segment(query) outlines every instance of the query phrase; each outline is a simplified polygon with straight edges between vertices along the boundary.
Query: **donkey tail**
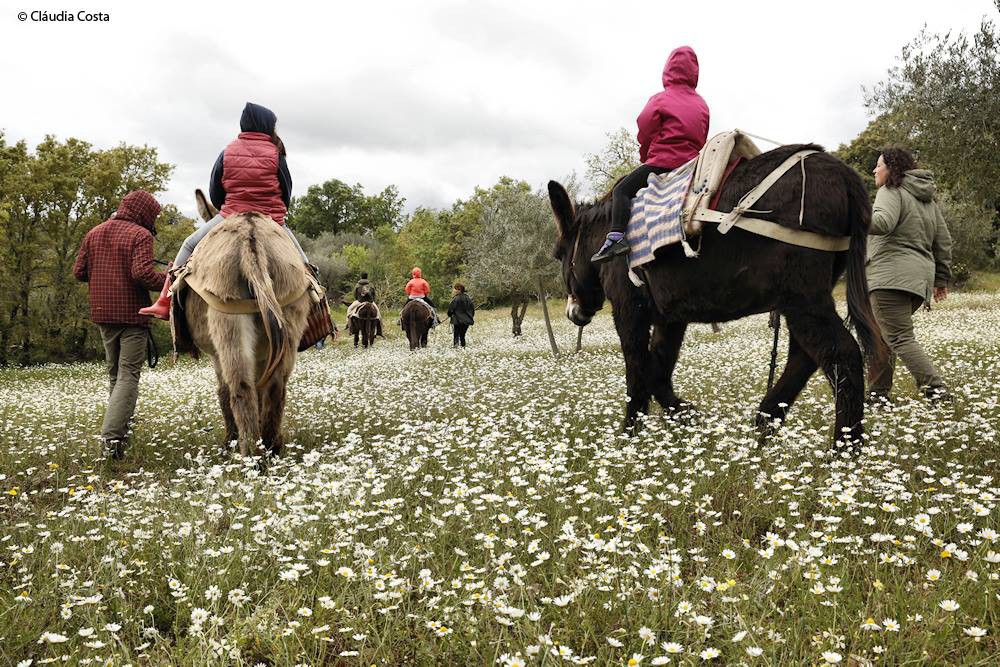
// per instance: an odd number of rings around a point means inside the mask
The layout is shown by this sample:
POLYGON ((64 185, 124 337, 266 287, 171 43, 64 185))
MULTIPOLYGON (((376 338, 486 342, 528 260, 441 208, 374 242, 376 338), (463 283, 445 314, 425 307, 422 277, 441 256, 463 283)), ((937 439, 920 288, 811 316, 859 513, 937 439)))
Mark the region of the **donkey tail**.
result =
POLYGON ((846 283, 848 314, 870 364, 884 362, 889 353, 871 307, 865 267, 866 261, 868 231, 871 219, 871 206, 868 194, 860 178, 848 167, 846 182, 849 212, 850 236, 846 272, 846 283))
POLYGON ((284 313, 274 291, 274 287, 268 268, 268 259, 263 250, 263 246, 252 228, 246 242, 240 250, 240 268, 258 305, 263 326, 268 342, 268 356, 264 370, 257 382, 257 386, 261 387, 269 381, 277 369, 282 364, 289 349, 285 328, 284 313))

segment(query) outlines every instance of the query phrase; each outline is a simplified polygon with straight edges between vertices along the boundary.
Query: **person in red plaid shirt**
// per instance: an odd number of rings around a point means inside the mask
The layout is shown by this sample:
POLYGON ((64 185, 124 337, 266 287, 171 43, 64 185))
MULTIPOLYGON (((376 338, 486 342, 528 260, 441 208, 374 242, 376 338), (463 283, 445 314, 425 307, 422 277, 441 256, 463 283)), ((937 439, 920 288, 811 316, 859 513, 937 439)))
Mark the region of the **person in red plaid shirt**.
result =
POLYGON ((150 304, 150 291, 159 289, 166 275, 155 270, 153 260, 153 242, 156 231, 154 222, 161 209, 160 205, 148 192, 137 190, 127 194, 111 218, 90 230, 83 239, 73 270, 77 280, 88 283, 91 320, 98 326, 104 343, 110 382, 110 400, 103 422, 101 436, 110 454, 117 459, 123 457, 128 428, 136 405, 141 367, 146 358, 151 317, 138 314, 139 309, 150 304))

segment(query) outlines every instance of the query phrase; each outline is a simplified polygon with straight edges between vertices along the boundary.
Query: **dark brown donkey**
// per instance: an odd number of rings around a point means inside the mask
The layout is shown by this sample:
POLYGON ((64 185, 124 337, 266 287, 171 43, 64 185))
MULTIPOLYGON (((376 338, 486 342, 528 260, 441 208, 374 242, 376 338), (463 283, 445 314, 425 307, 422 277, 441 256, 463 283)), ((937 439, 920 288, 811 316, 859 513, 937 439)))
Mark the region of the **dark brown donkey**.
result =
MULTIPOLYGON (((628 402, 624 426, 633 427, 639 414, 647 412, 652 397, 666 409, 681 410, 688 406, 675 394, 672 377, 688 322, 721 322, 778 309, 785 317, 790 333, 789 356, 781 377, 759 404, 756 423, 764 430, 774 419, 782 420, 816 368, 822 368, 832 387, 836 403, 834 440, 857 446, 861 441, 864 398, 862 353, 836 311, 831 288, 846 269, 847 305, 850 318, 868 355, 880 356, 887 353, 868 301, 864 263, 871 210, 868 195, 858 174, 840 160, 823 152, 811 155, 804 163, 805 184, 798 168, 785 173, 754 206, 757 216, 798 230, 800 206, 804 200, 803 229, 832 236, 851 237, 848 251, 828 252, 792 245, 734 227, 723 236, 715 224, 706 224, 701 236, 700 257, 687 259, 678 244, 661 249, 654 261, 644 266, 645 287, 635 287, 628 278, 624 255, 598 267, 589 261, 610 228, 610 200, 576 207, 561 184, 550 180, 548 190, 559 233, 554 256, 560 260, 569 297, 566 314, 573 323, 584 327, 609 298, 625 359, 628 402)), ((815 145, 789 145, 763 154, 738 166, 723 186, 717 210, 731 211, 740 198, 795 152, 805 149, 823 150, 815 145)))
POLYGON ((375 343, 377 329, 378 311, 375 305, 370 302, 363 302, 349 319, 348 326, 349 332, 354 336, 354 346, 358 348, 359 338, 363 348, 367 348, 375 343))
POLYGON ((432 315, 429 307, 425 304, 416 300, 408 300, 401 311, 400 316, 401 327, 406 333, 409 343, 410 350, 427 347, 428 339, 428 333, 432 325, 432 315))

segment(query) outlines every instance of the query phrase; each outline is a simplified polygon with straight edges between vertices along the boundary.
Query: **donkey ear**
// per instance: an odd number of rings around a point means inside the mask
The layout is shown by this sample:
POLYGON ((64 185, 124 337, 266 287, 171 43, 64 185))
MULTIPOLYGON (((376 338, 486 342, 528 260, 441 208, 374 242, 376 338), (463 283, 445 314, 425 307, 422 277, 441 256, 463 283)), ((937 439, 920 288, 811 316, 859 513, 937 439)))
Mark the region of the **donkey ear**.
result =
POLYGON ((211 220, 214 216, 218 214, 218 210, 210 203, 201 189, 196 189, 195 194, 196 203, 199 213, 206 222, 211 220))
POLYGON ((555 181, 549 181, 548 188, 550 203, 554 216, 557 228, 561 237, 567 237, 575 225, 575 207, 566 189, 559 183, 555 181))

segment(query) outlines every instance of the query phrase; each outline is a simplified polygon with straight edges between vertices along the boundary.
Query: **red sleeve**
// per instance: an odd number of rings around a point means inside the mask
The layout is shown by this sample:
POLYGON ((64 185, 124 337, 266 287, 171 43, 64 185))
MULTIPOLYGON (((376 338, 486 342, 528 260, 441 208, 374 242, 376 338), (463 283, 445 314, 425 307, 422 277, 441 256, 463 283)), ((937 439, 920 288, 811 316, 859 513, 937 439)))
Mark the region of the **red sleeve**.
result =
POLYGON ((653 95, 649 100, 637 119, 638 132, 637 139, 640 145, 640 162, 645 163, 651 143, 659 129, 661 123, 655 102, 657 96, 653 95))
POLYGON ((84 282, 88 282, 89 278, 88 253, 88 245, 89 237, 85 236, 82 242, 75 262, 73 268, 74 277, 79 281, 84 282))
POLYGON ((130 272, 132 280, 148 290, 153 291, 160 290, 166 278, 165 274, 157 272, 153 265, 153 236, 147 233, 137 235, 133 245, 133 252, 130 272))

